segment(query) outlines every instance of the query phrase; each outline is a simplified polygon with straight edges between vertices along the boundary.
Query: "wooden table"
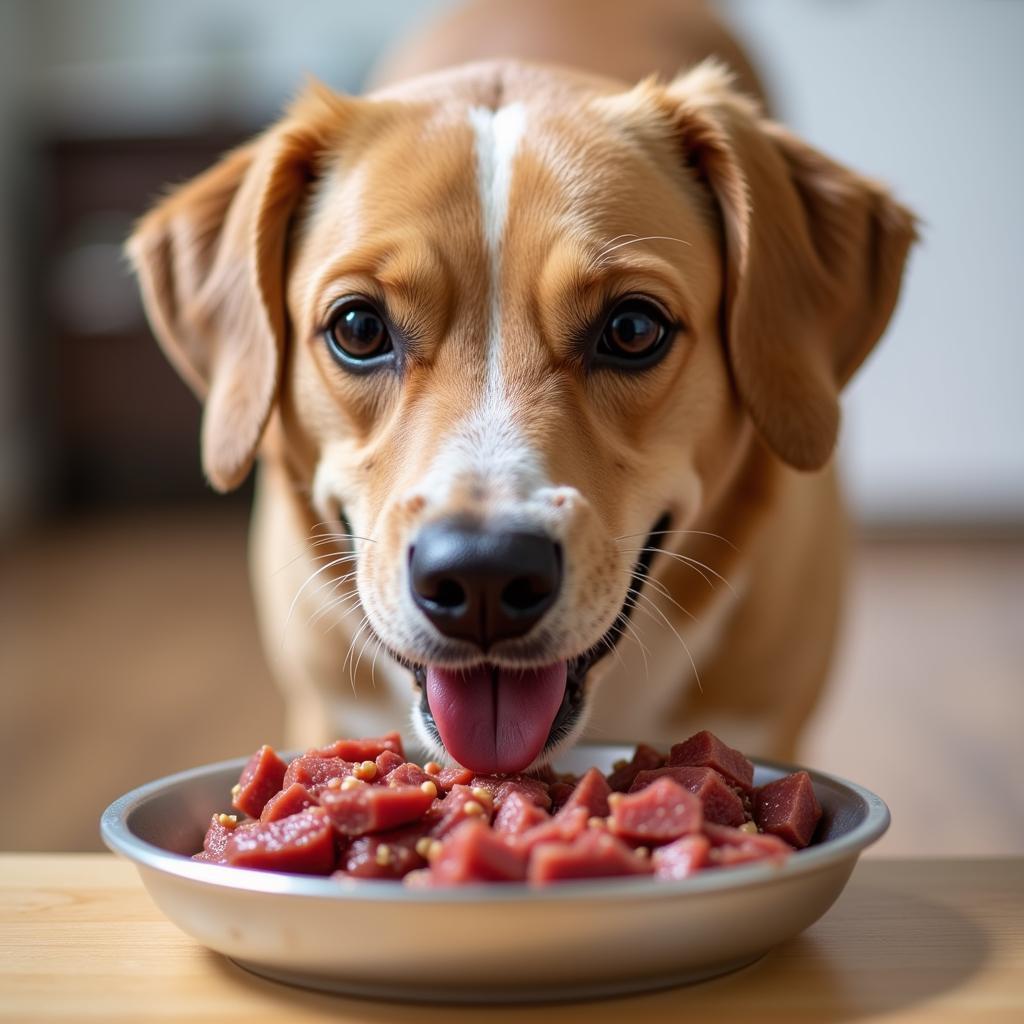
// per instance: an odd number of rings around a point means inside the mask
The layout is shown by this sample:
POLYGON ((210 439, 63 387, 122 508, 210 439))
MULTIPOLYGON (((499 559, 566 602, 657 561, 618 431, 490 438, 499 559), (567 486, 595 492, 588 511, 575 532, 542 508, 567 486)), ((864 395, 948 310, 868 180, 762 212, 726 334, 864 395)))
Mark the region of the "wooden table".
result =
POLYGON ((0 860, 0 1020, 20 1024, 49 1021, 162 1022, 368 1022, 372 1024, 466 1024, 483 1020, 609 1024, 748 1021, 826 1023, 844 1021, 969 1022, 1024 1021, 1024 859, 862 861, 841 899, 817 925, 748 969, 703 984, 638 997, 538 1008, 429 1007, 355 1000, 310 993, 258 979, 195 943, 163 918, 147 896, 132 866, 109 855, 1 855, 0 860))

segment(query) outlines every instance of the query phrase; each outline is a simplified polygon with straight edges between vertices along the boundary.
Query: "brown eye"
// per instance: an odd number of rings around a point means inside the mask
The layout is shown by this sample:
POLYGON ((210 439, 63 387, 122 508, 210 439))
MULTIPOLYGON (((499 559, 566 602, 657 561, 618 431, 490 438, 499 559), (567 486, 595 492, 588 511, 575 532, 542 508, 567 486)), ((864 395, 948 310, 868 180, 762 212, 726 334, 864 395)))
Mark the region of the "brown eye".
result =
POLYGON ((331 353, 338 362, 349 367, 354 363, 365 363, 369 361, 377 361, 393 351, 391 339, 385 320, 373 304, 363 297, 342 302, 333 312, 325 330, 325 337, 331 353))
POLYGON ((651 301, 639 298, 629 298, 619 303, 612 311, 605 323, 595 355, 601 361, 611 364, 635 364, 637 369, 652 364, 666 347, 666 343, 673 333, 673 326, 663 311, 651 301))

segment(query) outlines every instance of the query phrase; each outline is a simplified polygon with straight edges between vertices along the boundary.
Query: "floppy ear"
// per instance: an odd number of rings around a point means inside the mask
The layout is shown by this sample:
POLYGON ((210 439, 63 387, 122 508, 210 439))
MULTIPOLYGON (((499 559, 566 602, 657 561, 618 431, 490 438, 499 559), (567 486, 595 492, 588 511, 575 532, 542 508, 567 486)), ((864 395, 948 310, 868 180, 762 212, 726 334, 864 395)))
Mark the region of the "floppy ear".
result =
POLYGON ((907 253, 916 236, 914 216, 880 185, 845 168, 760 115, 755 103, 732 90, 730 75, 718 65, 706 63, 671 83, 665 93, 688 160, 713 193, 720 208, 726 247, 724 327, 727 348, 737 389, 762 437, 783 460, 800 469, 821 468, 833 450, 839 423, 838 393, 881 336, 896 304, 907 253))
POLYGON ((202 463, 207 476, 216 490, 227 491, 239 485, 248 474, 277 394, 285 342, 284 261, 290 218, 314 173, 317 158, 336 136, 351 102, 314 83, 280 122, 257 139, 227 155, 218 165, 171 193, 140 221, 125 248, 140 280, 146 312, 157 340, 175 368, 205 403, 201 437, 202 463))

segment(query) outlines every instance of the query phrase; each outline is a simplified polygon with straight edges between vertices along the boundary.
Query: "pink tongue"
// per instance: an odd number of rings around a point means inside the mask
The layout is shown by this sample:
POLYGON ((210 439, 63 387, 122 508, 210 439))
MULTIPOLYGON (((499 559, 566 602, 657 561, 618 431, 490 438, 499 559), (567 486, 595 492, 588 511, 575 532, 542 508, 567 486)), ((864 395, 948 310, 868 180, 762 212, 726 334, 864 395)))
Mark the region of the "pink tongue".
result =
POLYGON ((444 745, 452 757, 465 767, 482 774, 519 772, 529 766, 543 748, 564 695, 567 679, 567 663, 563 661, 540 669, 517 670, 480 666, 466 671, 428 667, 426 677, 426 693, 430 709, 444 745))

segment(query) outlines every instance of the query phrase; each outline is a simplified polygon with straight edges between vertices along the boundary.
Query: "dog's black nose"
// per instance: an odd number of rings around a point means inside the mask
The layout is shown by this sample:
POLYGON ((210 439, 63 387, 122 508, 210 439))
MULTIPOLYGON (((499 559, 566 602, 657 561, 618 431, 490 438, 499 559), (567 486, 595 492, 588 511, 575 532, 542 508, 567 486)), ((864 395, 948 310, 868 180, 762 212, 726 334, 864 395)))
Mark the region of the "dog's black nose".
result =
POLYGON ((534 626, 555 601, 561 581, 561 554, 559 546, 543 532, 491 529, 449 518, 422 527, 410 552, 409 573, 413 600, 440 632, 450 637, 471 642, 486 650, 496 642, 522 636, 534 626))

